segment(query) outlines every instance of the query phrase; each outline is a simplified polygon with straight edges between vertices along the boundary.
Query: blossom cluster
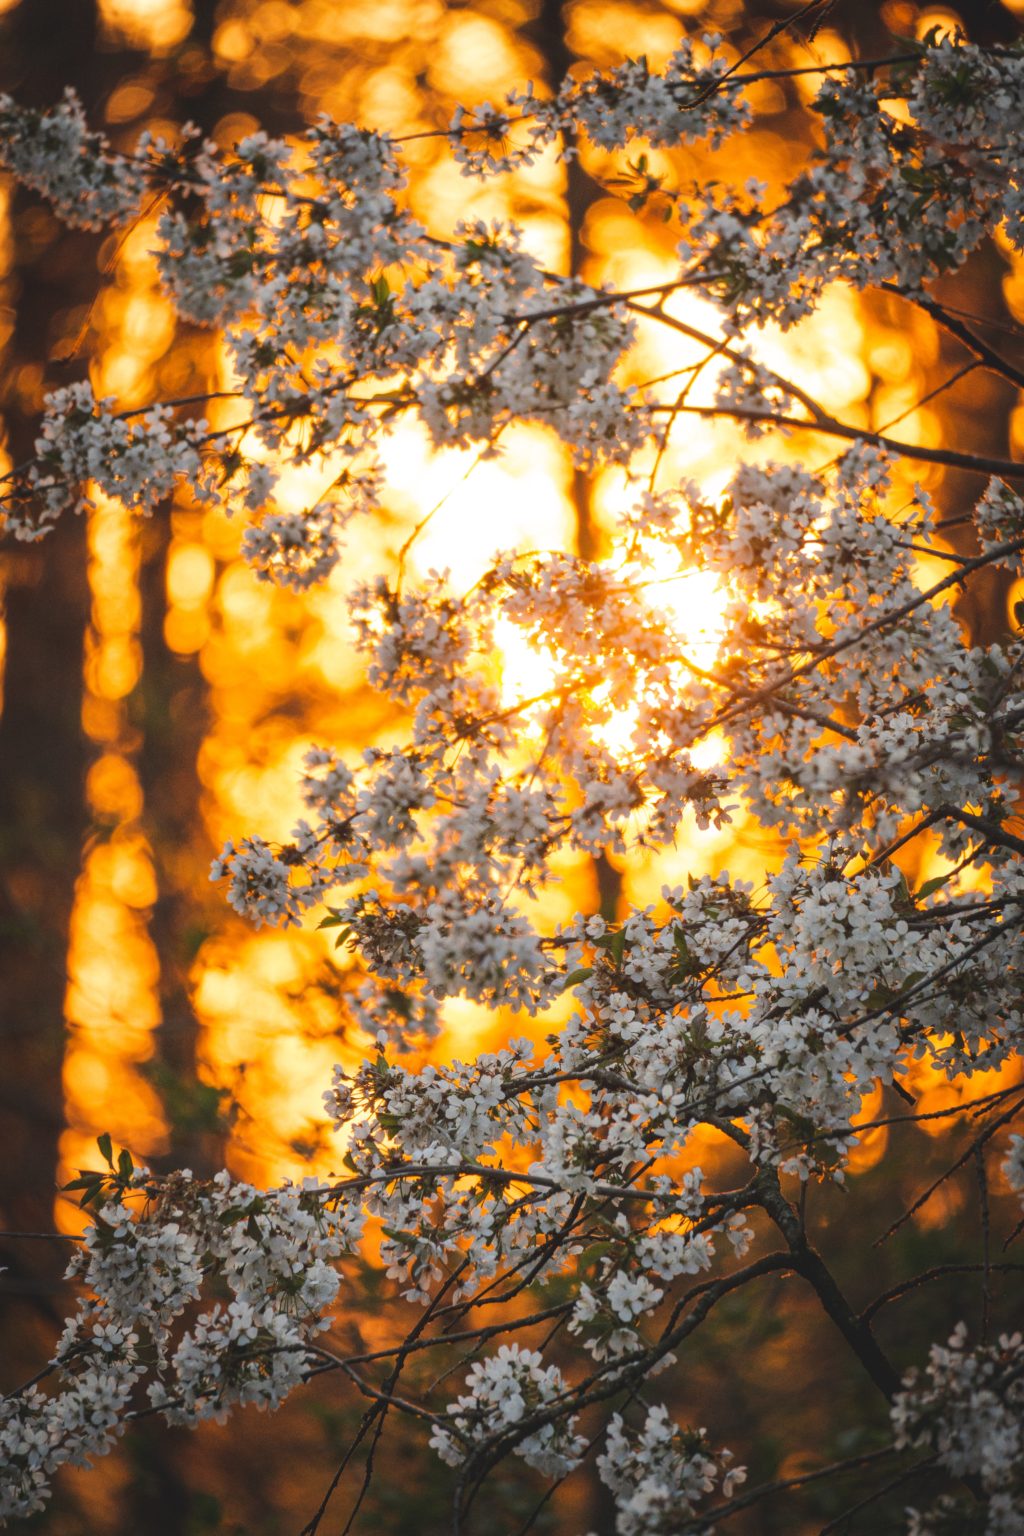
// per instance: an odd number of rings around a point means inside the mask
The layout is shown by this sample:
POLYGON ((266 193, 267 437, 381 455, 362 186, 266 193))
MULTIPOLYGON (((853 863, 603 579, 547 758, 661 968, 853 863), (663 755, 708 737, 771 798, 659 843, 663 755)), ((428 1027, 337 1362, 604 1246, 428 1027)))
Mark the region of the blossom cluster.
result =
POLYGON ((68 1321, 49 1369, 59 1386, 49 1394, 36 1385, 7 1396, 0 1407, 0 1518, 33 1514, 44 1506, 53 1472, 63 1464, 86 1465, 93 1456, 107 1452, 140 1411, 158 1409, 169 1423, 192 1424, 211 1417, 223 1420, 237 1404, 273 1408, 308 1375, 324 1316, 339 1291, 338 1257, 357 1246, 364 1219, 357 1206, 330 1211, 318 1196, 315 1181, 264 1193, 223 1173, 204 1185, 185 1170, 159 1181, 129 1165, 129 1173, 107 1180, 106 1195, 67 1270, 87 1293, 76 1315, 68 1321))
POLYGON ((480 1441, 513 1429, 512 1449, 530 1465, 550 1476, 561 1476, 575 1468, 586 1443, 573 1432, 573 1423, 544 1422, 522 1435, 517 1427, 549 1404, 565 1397, 568 1388, 556 1366, 543 1366, 541 1354, 515 1345, 502 1345, 496 1355, 474 1364, 466 1377, 466 1392, 449 1406, 447 1422, 434 1428, 430 1443, 445 1462, 457 1466, 465 1457, 464 1445, 477 1450, 480 1441))
POLYGON ((146 157, 151 142, 146 138, 140 142, 136 157, 116 155, 105 135, 89 130, 83 107, 71 89, 51 112, 45 113, 22 107, 6 94, 0 96, 0 139, 3 162, 23 184, 43 193, 63 221, 73 226, 96 229, 131 218, 136 212, 147 187, 146 157))
MULTIPOLYGON (((958 1479, 965 1479, 985 1501, 985 1536, 1010 1536, 1024 1528, 1024 1337, 1019 1333, 1001 1335, 995 1345, 969 1347, 966 1324, 960 1323, 944 1346, 933 1345, 923 1378, 914 1370, 904 1379, 904 1390, 894 1398, 892 1415, 897 1447, 925 1448, 935 1453, 942 1467, 958 1479)), ((965 1529, 967 1514, 961 1498, 946 1494, 924 1513, 914 1510, 911 1528, 915 1536, 937 1536, 965 1529)))
MULTIPOLYGON (((80 104, 70 95, 50 114, 27 113, 5 97, 0 105, 0 159, 73 222, 123 221, 151 190, 166 198, 155 255, 169 295, 184 320, 225 327, 225 341, 252 428, 240 448, 183 415, 131 429, 147 438, 147 475, 125 468, 109 489, 142 510, 152 510, 175 482, 211 493, 196 456, 203 447, 221 470, 214 480, 229 504, 259 515, 245 547, 266 578, 304 587, 336 566, 347 521, 380 505, 383 438, 409 413, 420 419, 438 446, 490 441, 511 421, 537 421, 554 429, 582 463, 622 462, 651 437, 650 405, 617 380, 617 366, 632 338, 631 319, 615 294, 544 270, 513 225, 464 223, 439 243, 408 212, 400 145, 383 134, 322 119, 308 131, 300 159, 288 143, 254 132, 226 152, 186 131, 178 148, 142 140, 133 154, 120 153, 86 128, 80 104), (285 447, 302 422, 300 460, 331 463, 333 490, 303 510, 278 504, 266 456, 285 447)), ((704 287, 723 307, 727 330, 773 319, 787 325, 808 314, 829 282, 889 283, 916 294, 925 280, 952 270, 996 227, 1018 245, 1024 199, 1019 174, 1024 58, 946 38, 921 48, 916 59, 867 77, 856 68, 828 75, 814 101, 826 142, 771 216, 755 183, 739 194, 713 185, 670 198, 681 222, 681 282, 704 287)), ((720 39, 687 40, 659 74, 642 59, 581 82, 569 82, 550 100, 513 90, 504 106, 460 110, 450 135, 465 167, 489 176, 528 162, 554 143, 586 142, 611 154, 643 141, 661 145, 733 135, 751 120, 744 75, 731 69, 720 39), (520 123, 526 142, 510 150, 504 130, 520 123)), ((57 451, 67 436, 67 393, 59 390, 49 404, 43 434, 50 444, 43 513, 33 510, 36 482, 16 476, 4 506, 11 530, 33 537, 64 507, 80 505, 80 480, 119 451, 117 414, 101 405, 74 422, 75 450, 57 451)), ((723 404, 759 400, 770 418, 789 398, 746 365, 723 381, 723 404)), ((662 184, 639 158, 623 180, 641 183, 634 202, 662 184)))
POLYGON ((651 1407, 640 1430, 630 1430, 617 1413, 610 1422, 605 1448, 598 1460, 599 1476, 616 1496, 616 1536, 684 1536, 688 1532, 709 1529, 704 1519, 698 1516, 697 1505, 711 1492, 720 1490, 726 1500, 746 1478, 746 1469, 730 1466, 733 1459, 729 1451, 710 1452, 704 1431, 683 1431, 673 1424, 664 1405, 651 1407))

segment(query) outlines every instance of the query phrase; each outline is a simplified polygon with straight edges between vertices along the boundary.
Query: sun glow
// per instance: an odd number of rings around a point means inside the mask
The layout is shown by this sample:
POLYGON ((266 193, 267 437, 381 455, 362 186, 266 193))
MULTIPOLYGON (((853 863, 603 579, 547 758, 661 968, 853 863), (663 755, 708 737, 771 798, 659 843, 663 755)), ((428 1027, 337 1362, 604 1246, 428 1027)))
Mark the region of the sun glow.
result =
MULTIPOLYGON (((226 839, 251 831, 283 839, 301 811, 295 783, 302 753, 311 741, 330 743, 349 756, 398 738, 400 723, 363 681, 344 599, 344 589, 383 570, 415 582, 445 570, 458 593, 471 589, 498 550, 574 550, 580 544, 572 465, 552 434, 536 427, 509 429, 492 458, 467 450, 432 453, 422 429, 401 426, 387 448, 388 483, 382 517, 352 527, 343 565, 324 586, 299 597, 257 583, 239 555, 240 529, 216 511, 175 506, 163 575, 165 645, 201 687, 205 719, 197 766, 202 792, 191 857, 203 864, 226 839)), ((159 980, 149 925, 154 863, 138 761, 139 729, 128 717, 142 674, 137 547, 123 524, 107 511, 95 522, 94 621, 88 645, 84 726, 97 751, 87 784, 91 808, 110 839, 87 850, 71 929, 65 1161, 80 1161, 98 1130, 109 1129, 142 1155, 167 1133, 162 1108, 139 1069, 159 1046, 159 980)), ((231 1089, 242 1110, 227 1145, 228 1161, 254 1179, 279 1179, 309 1155, 318 1171, 336 1165, 340 1151, 320 1145, 321 1093, 335 1058, 358 1059, 366 1042, 345 1036, 344 994, 352 962, 332 950, 330 933, 251 931, 224 914, 197 941, 191 968, 197 1059, 207 1080, 231 1089)), ((214 33, 214 51, 234 91, 266 85, 295 67, 307 119, 323 110, 403 132, 427 129, 451 116, 450 92, 496 97, 510 79, 543 74, 543 63, 510 21, 461 13, 424 0, 392 0, 385 6, 238 2, 214 33)), ((856 294, 836 289, 813 318, 785 335, 769 328, 757 336, 757 359, 784 374, 792 372, 824 406, 855 425, 878 426, 911 407, 899 430, 911 441, 935 443, 938 419, 913 405, 938 354, 933 324, 919 313, 866 308, 856 294)), ((433 139, 409 143, 410 202, 416 215, 445 235, 458 218, 516 218, 531 250, 554 270, 569 269, 565 169, 553 154, 500 185, 468 182, 433 139)), ((102 390, 132 398, 193 391, 192 359, 172 379, 158 371, 174 330, 147 257, 152 233, 144 222, 125 239, 102 311, 102 390)), ((642 390, 660 378, 661 398, 706 408, 721 367, 719 315, 713 304, 686 293, 667 300, 664 312, 691 334, 642 318, 624 380, 642 390)), ((716 576, 661 555, 638 575, 652 620, 679 638, 675 682, 684 694, 697 669, 714 671, 729 590, 716 576)), ((680 413, 665 436, 655 474, 658 488, 688 477, 708 497, 718 496, 743 458, 828 459, 831 447, 807 432, 751 445, 739 425, 680 413)), ((586 279, 632 288, 672 279, 678 264, 664 225, 606 194, 591 203, 579 232, 586 279)), ((775 840, 749 827, 739 811, 733 826, 688 834, 658 862, 639 852, 623 873, 624 900, 656 902, 663 883, 722 867, 758 882, 779 855, 775 840)), ((495 673, 507 709, 555 690, 563 663, 506 621, 498 621, 495 673)), ((107 35, 161 54, 189 31, 186 0, 102 0, 107 35)), ((586 0, 571 8, 571 45, 600 62, 616 62, 633 47, 637 17, 633 7, 586 0)), ((803 154, 803 145, 759 129, 719 157, 715 175, 744 182, 753 163, 764 180, 778 183, 803 154)), ((623 476, 616 469, 597 473, 587 485, 594 548, 610 557, 616 514, 623 510, 623 476)), ((567 860, 543 900, 560 917, 595 904, 593 872, 585 860, 567 860)), ((331 477, 328 464, 286 470, 277 491, 282 508, 309 505, 331 477)), ((673 48, 698 0, 674 0, 675 15, 646 21, 645 45, 654 62, 673 48)), ((449 1011, 460 1049, 502 1037, 504 1024, 459 1001, 449 1011)), ((639 717, 635 707, 605 709, 594 736, 609 752, 629 754, 639 717)), ((726 739, 715 731, 689 754, 701 772, 723 763, 726 739)), ((896 495, 938 483, 938 469, 898 468, 896 495)), ((222 358, 203 377, 214 390, 232 384, 222 358)), ((663 157, 684 178, 703 173, 697 159, 663 157)), ((208 414, 217 429, 231 425, 233 407, 216 401, 208 414)), ((823 32, 815 45, 833 55, 840 44, 823 32)), ((123 96, 114 117, 140 105, 123 96)))
POLYGON ((106 34, 117 42, 158 55, 168 52, 186 38, 192 26, 192 10, 188 0, 100 0, 99 11, 106 34))
MULTIPOLYGON (((67 956, 66 1035, 63 1076, 67 1128, 60 1139, 61 1183, 95 1161, 95 1137, 105 1130, 141 1158, 163 1149, 166 1129, 159 1097, 144 1074, 161 1020, 158 956, 147 924, 157 894, 152 851, 142 825, 144 799, 136 761, 138 738, 128 719, 126 700, 140 676, 139 525, 130 513, 100 498, 89 520, 89 574, 93 619, 86 637, 83 727, 99 751, 86 776, 86 799, 95 824, 76 885, 67 956)), ((72 1205, 59 1200, 55 1214, 63 1230, 78 1230, 85 1217, 72 1205)))
MULTIPOLYGON (((646 572, 636 585, 650 599, 651 621, 676 640, 681 660, 669 664, 669 674, 683 695, 697 672, 712 669, 723 632, 724 609, 727 595, 714 572, 691 570, 658 577, 646 572)), ((536 736, 547 705, 565 689, 565 674, 571 659, 543 650, 512 621, 502 618, 494 625, 503 708, 517 711, 536 736)), ((642 698, 625 707, 609 706, 610 688, 606 685, 591 691, 590 700, 595 716, 589 728, 593 741, 617 756, 628 757, 634 749, 634 738, 640 724, 642 698)), ((689 755, 697 768, 708 768, 720 762, 725 740, 717 732, 695 746, 689 755)))

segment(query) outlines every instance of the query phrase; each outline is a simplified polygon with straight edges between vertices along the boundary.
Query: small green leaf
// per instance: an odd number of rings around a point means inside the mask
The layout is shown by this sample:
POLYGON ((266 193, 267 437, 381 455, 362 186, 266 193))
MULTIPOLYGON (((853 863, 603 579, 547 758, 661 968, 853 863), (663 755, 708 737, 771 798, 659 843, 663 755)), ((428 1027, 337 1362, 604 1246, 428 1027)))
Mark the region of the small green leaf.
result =
POLYGON ((229 1225, 240 1216, 246 1214, 247 1207, 243 1205, 233 1205, 219 1213, 218 1221, 223 1226, 229 1225))
POLYGON ((83 1173, 83 1176, 62 1187, 67 1191, 80 1189, 83 1191, 79 1204, 83 1209, 93 1204, 99 1204, 106 1182, 106 1174, 91 1174, 83 1173))
POLYGON ((944 885, 951 877, 953 871, 932 878, 922 884, 915 894, 917 901, 925 900, 944 885))
POLYGON ((418 1238, 412 1233, 384 1226, 381 1230, 385 1236, 393 1242, 415 1251, 419 1246, 418 1238))
POLYGON ((134 1171, 134 1165, 132 1157, 130 1153, 127 1149, 123 1149, 119 1154, 118 1163, 118 1172, 121 1178, 127 1181, 130 1180, 134 1171))
POLYGON ((340 926, 344 921, 342 914, 335 909, 329 908, 330 915, 322 919, 316 926, 317 930, 327 929, 340 926))
POLYGON ((111 1168, 113 1168, 112 1143, 111 1137, 109 1133, 104 1132, 97 1139, 97 1145, 100 1152, 104 1159, 111 1168))
POLYGON ((599 1241, 587 1246, 579 1256, 578 1265, 581 1269, 590 1269, 595 1267, 602 1259, 615 1251, 617 1245, 608 1241, 599 1241))
POLYGON ((564 991, 585 981, 593 974, 593 967, 582 967, 573 971, 567 975, 563 983, 562 990, 564 991))

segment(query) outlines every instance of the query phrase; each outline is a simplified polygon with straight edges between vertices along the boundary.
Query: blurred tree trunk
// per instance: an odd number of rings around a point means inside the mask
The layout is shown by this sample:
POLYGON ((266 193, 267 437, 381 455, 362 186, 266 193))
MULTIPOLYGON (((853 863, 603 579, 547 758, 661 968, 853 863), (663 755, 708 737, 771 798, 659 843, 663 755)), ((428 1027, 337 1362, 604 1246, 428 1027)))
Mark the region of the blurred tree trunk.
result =
MULTIPOLYGON (((0 1140, 5 1149, 5 1175, 0 1197, 0 1225, 6 1230, 46 1230, 52 1226, 58 1137, 63 1124, 61 1082, 67 930, 85 825, 83 794, 84 751, 81 724, 83 637, 89 614, 84 522, 70 518, 42 544, 9 546, 3 553, 7 639, 6 689, 0 732, 0 1007, 5 1086, 0 1092, 0 1140)), ((37 200, 16 190, 11 205, 14 251, 10 300, 16 323, 0 372, 0 401, 9 455, 17 463, 32 452, 33 418, 43 392, 84 374, 84 362, 64 369, 53 362, 58 314, 89 304, 95 291, 98 237, 61 231, 37 200)), ((24 0, 0 22, 0 86, 28 105, 41 106, 57 101, 68 83, 92 97, 111 60, 97 61, 95 7, 84 0, 24 0)), ((25 1299, 27 1315, 48 1315, 67 1251, 64 1243, 3 1243, 1 1289, 25 1299)), ((15 1325, 16 1354, 29 1342, 24 1333, 15 1325)))
MULTIPOLYGON (((205 687, 197 655, 182 657, 169 650, 165 637, 167 563, 173 533, 170 508, 144 528, 141 582, 143 670, 136 711, 143 741, 138 764, 145 802, 145 828, 155 859, 159 895, 152 915, 151 936, 159 956, 162 1023, 157 1035, 152 1077, 163 1100, 169 1131, 168 1163, 210 1176, 223 1163, 223 1138, 217 1132, 216 1106, 199 1079, 199 1029, 190 995, 189 970, 201 933, 196 924, 196 904, 214 850, 204 847, 197 759, 206 728, 205 687)), ((174 120, 194 122, 209 136, 229 113, 253 112, 252 94, 234 90, 214 52, 214 36, 223 7, 218 0, 193 0, 193 24, 185 45, 193 61, 187 73, 174 71, 173 61, 152 61, 151 72, 160 85, 161 110, 174 120)), ((184 394, 199 394, 216 383, 215 341, 179 334, 178 341, 189 347, 196 370, 184 394)), ((278 111, 269 101, 256 103, 263 126, 271 133, 294 131, 299 125, 285 93, 278 111)))
MULTIPOLYGON (((543 56, 548 85, 555 91, 569 74, 576 59, 568 44, 569 7, 560 0, 542 0, 537 17, 523 32, 543 56)), ((577 154, 570 155, 564 163, 566 176, 564 201, 569 250, 569 274, 583 277, 586 260, 585 225, 588 212, 603 194, 602 188, 587 172, 577 154)), ((601 557, 600 532, 594 521, 594 478, 575 466, 571 476, 577 552, 586 561, 601 557)), ((592 858, 597 910, 610 922, 619 915, 623 885, 622 874, 603 851, 592 858)), ((590 1478, 588 1524, 593 1524, 597 1536, 611 1536, 615 1529, 615 1506, 612 1497, 593 1469, 590 1478)))
MULTIPOLYGON (((568 44, 568 7, 559 0, 542 0, 536 18, 522 29, 525 37, 536 47, 543 58, 548 84, 554 91, 569 74, 576 59, 568 44)), ((603 194, 602 188, 587 172, 577 154, 571 154, 565 162, 565 210, 569 247, 569 273, 575 276, 582 276, 586 259, 585 224, 589 210, 603 194)), ((600 533, 594 521, 593 495, 594 478, 575 466, 571 475, 577 550, 584 560, 593 560, 600 556, 600 533)), ((617 916, 622 894, 622 875, 605 853, 600 853, 593 860, 597 910, 610 922, 617 916)))

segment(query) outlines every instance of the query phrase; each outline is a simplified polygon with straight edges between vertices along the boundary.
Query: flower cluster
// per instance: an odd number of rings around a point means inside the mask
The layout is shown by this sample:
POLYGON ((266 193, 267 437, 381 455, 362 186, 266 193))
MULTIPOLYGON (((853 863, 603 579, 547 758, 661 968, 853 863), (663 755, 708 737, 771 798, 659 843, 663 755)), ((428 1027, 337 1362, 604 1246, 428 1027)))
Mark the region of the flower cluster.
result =
POLYGON ((43 536, 70 503, 78 511, 90 505, 87 488, 92 487, 133 509, 147 512, 168 497, 180 481, 189 481, 198 500, 210 499, 201 448, 206 422, 172 427, 174 412, 158 404, 141 413, 117 413, 112 400, 96 401, 88 382, 65 387, 50 395, 36 445, 36 455, 7 505, 7 528, 16 538, 32 540, 43 536))
MULTIPOLYGON (((933 1345, 923 1380, 915 1370, 904 1379, 904 1389, 894 1400, 892 1414, 897 1446, 927 1447, 954 1477, 971 1480, 986 1502, 986 1536, 1010 1536, 1024 1527, 1024 1339, 1020 1333, 1001 1336, 996 1345, 969 1347, 966 1324, 960 1323, 945 1346, 933 1345)), ((948 1495, 923 1515, 915 1512, 914 1529, 921 1536, 964 1529, 965 1509, 958 1499, 948 1495)))
POLYGON ((566 1425, 545 1418, 545 1408, 565 1398, 568 1388, 556 1366, 544 1366, 539 1352, 504 1344, 493 1357, 473 1364, 466 1378, 466 1392, 448 1407, 448 1421, 435 1427, 430 1442, 444 1461, 456 1466, 466 1458, 468 1446, 476 1453, 492 1439, 499 1441, 510 1429, 513 1450, 531 1466, 551 1476, 561 1476, 576 1467, 586 1443, 574 1432, 572 1419, 566 1425), (531 1431, 523 1436, 518 1429, 524 1420, 531 1431))
POLYGON ((1009 1151, 1002 1165, 1002 1170, 1009 1186, 1016 1193, 1024 1198, 1024 1136, 1014 1134, 1010 1139, 1009 1151))
POLYGON ((643 1426, 632 1431, 616 1413, 610 1422, 605 1448, 598 1460, 599 1475, 615 1496, 617 1536, 679 1536, 709 1528, 696 1509, 709 1493, 719 1491, 728 1500, 734 1488, 746 1480, 745 1468, 730 1466, 733 1458, 728 1450, 711 1453, 704 1430, 686 1431, 673 1424, 664 1405, 649 1409, 643 1426))
POLYGON ((158 1409, 169 1422, 192 1424, 206 1418, 224 1419, 234 1406, 249 1403, 272 1409, 307 1376, 315 1357, 315 1340, 327 1325, 323 1313, 339 1292, 338 1257, 357 1246, 364 1219, 357 1206, 329 1210, 313 1182, 262 1192, 222 1174, 206 1185, 185 1170, 158 1182, 144 1168, 105 1180, 110 1197, 99 1209, 67 1271, 86 1288, 86 1299, 67 1325, 49 1368, 60 1384, 51 1395, 35 1386, 6 1398, 0 1408, 0 1518, 29 1515, 43 1508, 53 1472, 67 1461, 79 1466, 107 1451, 140 1411, 158 1409), (128 1205, 142 1198, 143 1209, 132 1215, 128 1205), (209 1294, 220 1297, 203 1308, 209 1294))
MULTIPOLYGON (((136 212, 147 185, 146 158, 151 146, 148 137, 140 142, 137 159, 114 154, 106 137, 88 129, 82 104, 69 88, 60 104, 45 114, 21 106, 6 95, 0 95, 0 161, 24 184, 42 193, 65 223, 94 230, 130 219, 136 212)), ((155 153, 165 148, 153 145, 155 153)))

